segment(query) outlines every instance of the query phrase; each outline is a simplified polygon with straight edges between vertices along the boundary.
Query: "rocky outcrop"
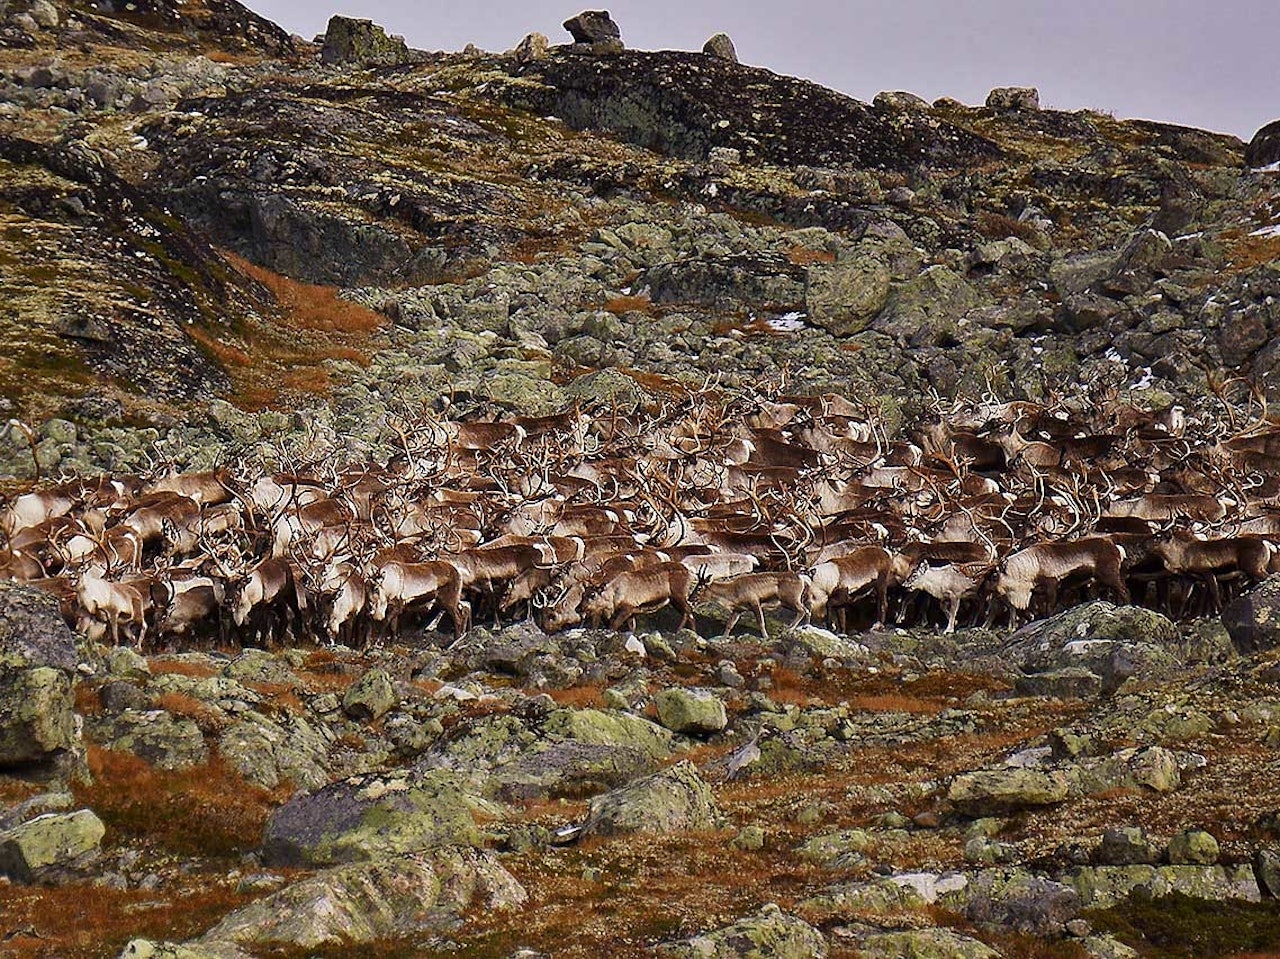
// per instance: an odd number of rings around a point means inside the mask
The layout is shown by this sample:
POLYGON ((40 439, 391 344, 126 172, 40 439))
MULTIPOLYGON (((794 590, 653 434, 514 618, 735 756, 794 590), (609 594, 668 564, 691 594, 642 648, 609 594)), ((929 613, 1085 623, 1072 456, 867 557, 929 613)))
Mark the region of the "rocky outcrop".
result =
POLYGON ((1001 111, 1038 111, 1040 107, 1039 91, 1034 88, 1024 87, 1004 87, 991 90, 986 101, 986 106, 990 109, 1001 111))
POLYGON ((1259 129, 1246 148, 1244 156, 1245 164, 1253 168, 1273 167, 1280 163, 1280 121, 1275 121, 1266 125, 1259 129))
POLYGON ((563 28, 570 33, 575 43, 590 46, 600 44, 621 43, 621 32, 619 26, 611 17, 608 11, 585 11, 564 22, 563 28))
POLYGON ((98 853, 106 829, 101 821, 91 810, 82 810, 68 814, 48 813, 0 833, 0 875, 20 883, 29 883, 50 880, 58 873, 87 865, 98 853))
POLYGON ((664 771, 593 799, 588 816, 582 827, 582 836, 606 836, 632 832, 667 832, 715 828, 718 822, 718 813, 711 790, 691 763, 684 761, 664 771))
POLYGON ((404 856, 376 863, 355 865, 319 873, 232 913, 205 934, 199 944, 236 943, 246 945, 288 944, 306 949, 338 944, 365 943, 428 931, 451 929, 470 908, 501 912, 519 906, 528 896, 518 882, 489 854, 475 851, 443 850, 435 853, 404 856))
POLYGON ((1068 797, 1071 785, 1069 777, 1061 771, 1047 772, 1030 769, 1002 769, 966 773, 956 777, 948 788, 947 797, 957 810, 967 815, 978 816, 998 815, 1060 803, 1068 797))
POLYGON ((707 735, 723 731, 728 724, 724 702, 709 690, 692 690, 679 687, 672 687, 658 693, 655 698, 660 724, 674 732, 695 735, 707 735))
POLYGON ((1235 647, 1243 656, 1268 651, 1280 645, 1280 577, 1273 577, 1227 605, 1221 617, 1235 647))
POLYGON ((321 50, 321 62, 327 65, 348 65, 362 67, 389 65, 406 61, 410 52, 402 37, 389 37, 382 27, 367 19, 358 19, 342 16, 333 16, 328 23, 321 50))
POLYGON ((63 622, 56 600, 32 589, 0 583, 0 771, 39 776, 71 772, 80 746, 80 734, 73 703, 72 684, 78 659, 74 635, 63 622))
POLYGON ((739 62, 735 46, 728 34, 722 33, 717 33, 707 40, 703 47, 702 51, 705 55, 735 63, 739 62))
POLYGON ((726 927, 680 942, 661 944, 654 950, 654 954, 665 959, 825 959, 828 952, 826 941, 820 932, 802 919, 788 915, 775 905, 769 904, 758 914, 744 918, 726 927))

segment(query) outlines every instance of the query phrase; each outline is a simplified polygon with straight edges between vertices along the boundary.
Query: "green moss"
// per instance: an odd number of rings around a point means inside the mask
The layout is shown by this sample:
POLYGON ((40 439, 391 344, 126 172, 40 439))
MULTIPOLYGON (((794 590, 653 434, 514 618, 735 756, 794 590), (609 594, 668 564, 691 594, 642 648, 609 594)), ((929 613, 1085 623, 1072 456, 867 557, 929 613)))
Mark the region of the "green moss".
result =
POLYGON ((1272 952, 1280 947, 1280 903, 1220 902, 1194 898, 1175 893, 1158 899, 1134 896, 1114 908, 1086 914, 1093 927, 1112 934, 1151 959, 1173 959, 1229 956, 1247 953, 1272 952))

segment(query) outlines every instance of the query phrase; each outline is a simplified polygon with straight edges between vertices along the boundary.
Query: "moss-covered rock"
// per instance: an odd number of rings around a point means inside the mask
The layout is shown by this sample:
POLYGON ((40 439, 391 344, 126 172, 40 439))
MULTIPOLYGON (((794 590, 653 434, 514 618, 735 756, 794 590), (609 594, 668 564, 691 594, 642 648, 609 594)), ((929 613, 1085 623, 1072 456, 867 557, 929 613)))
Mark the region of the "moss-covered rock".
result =
POLYGON ((710 787, 699 775, 695 767, 686 760, 668 769, 593 799, 587 819, 582 828, 582 835, 610 835, 632 832, 649 832, 658 833, 715 828, 719 823, 719 816, 710 787))
POLYGON ((1016 811, 1057 804, 1067 799, 1071 785, 1070 777, 1063 771, 1045 771, 1033 769, 1008 768, 978 771, 960 774, 953 779, 948 789, 947 798, 960 813, 973 816, 1001 815, 1016 811))
POLYGON ((268 821, 263 842, 264 860, 277 865, 330 866, 343 863, 374 860, 387 856, 448 846, 475 846, 481 839, 473 813, 483 811, 493 816, 502 810, 465 789, 456 775, 442 772, 365 775, 329 785, 316 792, 295 797, 274 812, 268 821))
POLYGON ((95 856, 105 834, 104 824, 90 809, 66 814, 52 813, 40 816, 0 834, 0 874, 22 883, 37 881, 52 870, 81 864, 95 856))
POLYGON ((645 754, 660 759, 670 755, 672 748, 672 735, 670 731, 639 716, 623 712, 610 712, 588 709, 565 709, 556 711, 549 716, 543 726, 544 733, 591 744, 618 746, 636 749, 645 754))
POLYGON ((399 698, 393 682, 386 671, 378 667, 367 671, 345 693, 342 700, 342 706, 345 713, 354 720, 373 721, 379 719, 399 703, 399 698))
POLYGON ((786 914, 776 905, 768 904, 757 914, 740 920, 726 927, 683 941, 659 945, 653 952, 663 959, 825 959, 828 953, 827 943, 819 931, 800 918, 786 914))
POLYGON ((506 911, 526 901, 527 892, 490 854, 471 850, 446 849, 324 871, 285 888, 227 916, 199 940, 199 945, 229 942, 251 945, 281 944, 312 950, 323 945, 364 943, 454 927, 467 910, 506 911))
POLYGON ((723 731, 727 725, 727 715, 723 701, 709 690, 690 689, 683 687, 671 687, 660 692, 654 697, 661 725, 674 732, 695 735, 705 735, 723 731))

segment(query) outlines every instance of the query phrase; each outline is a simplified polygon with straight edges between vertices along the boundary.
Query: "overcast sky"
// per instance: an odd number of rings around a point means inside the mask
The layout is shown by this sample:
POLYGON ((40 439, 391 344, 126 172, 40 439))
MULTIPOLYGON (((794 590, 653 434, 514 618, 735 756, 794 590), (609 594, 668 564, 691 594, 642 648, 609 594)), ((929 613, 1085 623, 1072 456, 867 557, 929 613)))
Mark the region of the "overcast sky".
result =
MULTIPOLYGON (((883 89, 910 90, 931 100, 944 95, 979 104, 992 86, 1031 85, 1039 87, 1043 105, 1064 109, 1094 108, 1121 116, 1165 120, 1250 137, 1263 124, 1280 117, 1280 63, 1275 52, 1280 30, 1280 2, 1265 0, 867 0, 701 0, 613 0, 608 5, 628 45, 638 49, 698 49, 713 32, 729 32, 744 62, 813 80, 866 101, 883 89)), ((583 8, 549 0, 335 0, 342 5, 330 10, 322 0, 246 0, 253 9, 307 38, 323 31, 330 13, 373 18, 421 50, 461 50, 469 41, 491 51, 510 49, 529 31, 545 32, 555 44, 569 40, 560 23, 583 8)))

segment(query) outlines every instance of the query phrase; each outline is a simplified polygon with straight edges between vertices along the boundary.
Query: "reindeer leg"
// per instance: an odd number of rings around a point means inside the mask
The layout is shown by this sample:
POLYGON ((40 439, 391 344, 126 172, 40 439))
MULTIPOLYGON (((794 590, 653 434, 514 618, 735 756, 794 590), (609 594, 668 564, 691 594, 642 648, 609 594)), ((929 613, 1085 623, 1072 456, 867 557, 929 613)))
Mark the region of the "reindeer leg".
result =
POLYGON ((955 633, 955 627, 961 602, 961 596, 952 596, 950 599, 948 613, 948 621, 944 633, 949 635, 955 633))
POLYGON ((730 637, 733 627, 735 626, 743 612, 735 610, 730 616, 726 624, 722 639, 726 640, 730 637))
POLYGON ((757 616, 758 623, 762 637, 766 640, 770 638, 768 633, 762 604, 758 602, 754 605, 757 616))

